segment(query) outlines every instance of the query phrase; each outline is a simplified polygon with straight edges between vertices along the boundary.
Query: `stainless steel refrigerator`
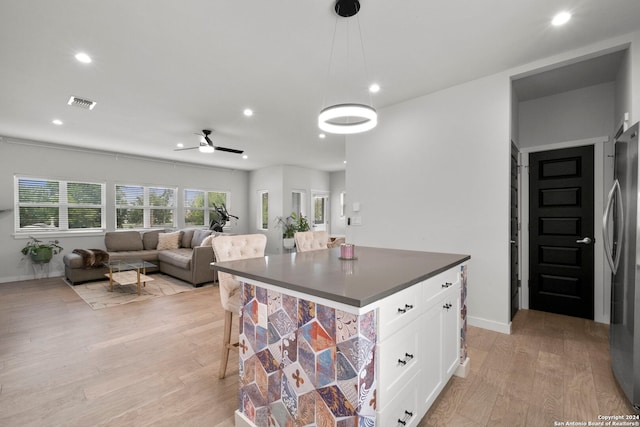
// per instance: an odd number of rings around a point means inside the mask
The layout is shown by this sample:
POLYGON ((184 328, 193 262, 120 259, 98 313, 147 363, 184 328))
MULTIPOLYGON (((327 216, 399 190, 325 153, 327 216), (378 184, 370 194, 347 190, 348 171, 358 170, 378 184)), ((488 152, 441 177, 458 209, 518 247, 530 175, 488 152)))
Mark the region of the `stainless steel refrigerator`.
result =
POLYGON ((639 187, 639 164, 638 122, 615 140, 614 183, 609 193, 603 219, 603 223, 605 254, 612 271, 611 315, 610 324, 610 349, 612 370, 620 386, 636 410, 640 410, 640 234, 639 229, 640 199, 638 195, 639 187))

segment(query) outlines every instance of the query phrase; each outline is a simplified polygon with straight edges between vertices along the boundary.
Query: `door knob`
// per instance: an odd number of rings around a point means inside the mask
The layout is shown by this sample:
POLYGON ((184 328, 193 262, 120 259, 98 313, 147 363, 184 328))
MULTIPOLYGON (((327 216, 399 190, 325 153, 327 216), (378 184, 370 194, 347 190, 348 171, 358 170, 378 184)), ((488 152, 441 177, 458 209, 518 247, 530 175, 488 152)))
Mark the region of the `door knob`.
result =
POLYGON ((586 237, 580 240, 576 240, 576 243, 587 244, 588 244, 592 243, 592 239, 588 237, 586 237))

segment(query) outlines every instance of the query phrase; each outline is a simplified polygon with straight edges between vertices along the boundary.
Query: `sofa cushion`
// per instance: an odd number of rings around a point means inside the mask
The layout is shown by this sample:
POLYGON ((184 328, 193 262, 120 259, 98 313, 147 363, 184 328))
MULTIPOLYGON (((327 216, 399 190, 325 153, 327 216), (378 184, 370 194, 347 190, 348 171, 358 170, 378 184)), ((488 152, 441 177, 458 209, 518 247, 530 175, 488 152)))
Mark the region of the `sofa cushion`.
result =
POLYGON ((147 231, 142 234, 143 245, 145 250, 154 250, 157 248, 158 240, 158 234, 164 231, 162 230, 153 230, 151 231, 147 231))
POLYGON ((180 248, 176 249, 159 251, 158 256, 158 261, 169 264, 185 269, 190 269, 190 265, 193 253, 193 250, 188 248, 180 248))
POLYGON ((180 247, 185 248, 191 248, 192 246, 192 239, 196 230, 197 229, 186 229, 182 230, 182 235, 179 248, 180 247))
POLYGON ((157 250, 162 251, 162 250, 175 249, 179 248, 182 231, 176 231, 178 232, 166 233, 158 233, 158 241, 157 250))
POLYGON ((201 246, 204 239, 211 235, 212 231, 210 230, 196 229, 193 235, 193 237, 191 243, 191 247, 194 248, 198 246, 201 246))
POLYGON ((105 235, 105 245, 108 252, 119 251, 135 251, 144 249, 141 234, 137 231, 117 231, 113 232, 107 232, 105 235))
POLYGON ((128 251, 110 252, 109 257, 110 261, 121 260, 128 260, 141 259, 152 263, 157 264, 158 260, 158 256, 159 252, 156 250, 142 250, 138 251, 128 251))

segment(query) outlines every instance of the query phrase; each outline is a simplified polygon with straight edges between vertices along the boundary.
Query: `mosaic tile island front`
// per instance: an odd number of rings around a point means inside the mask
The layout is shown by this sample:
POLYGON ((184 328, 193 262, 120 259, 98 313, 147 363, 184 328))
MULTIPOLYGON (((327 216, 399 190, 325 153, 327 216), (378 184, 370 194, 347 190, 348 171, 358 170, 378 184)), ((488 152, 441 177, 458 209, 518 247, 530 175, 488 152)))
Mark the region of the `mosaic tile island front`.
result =
MULTIPOLYGON (((249 274, 250 278, 243 277, 240 271, 227 268, 227 272, 236 273, 242 283, 241 306, 239 315, 239 399, 235 425, 263 427, 287 427, 310 426, 337 427, 382 427, 377 419, 379 410, 378 357, 377 353, 379 312, 378 305, 372 304, 358 307, 295 291, 263 281, 255 280, 256 274, 249 274)), ((466 360, 466 346, 464 340, 466 325, 466 263, 456 267, 462 280, 460 319, 460 361, 466 360)))

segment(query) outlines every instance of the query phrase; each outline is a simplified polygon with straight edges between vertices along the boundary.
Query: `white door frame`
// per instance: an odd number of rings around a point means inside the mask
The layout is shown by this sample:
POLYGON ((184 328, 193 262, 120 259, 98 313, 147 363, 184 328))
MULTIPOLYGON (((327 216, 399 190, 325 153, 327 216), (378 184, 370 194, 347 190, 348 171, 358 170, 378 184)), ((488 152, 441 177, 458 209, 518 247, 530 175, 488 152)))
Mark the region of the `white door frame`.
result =
POLYGON ((521 280, 520 307, 524 309, 529 309, 529 157, 530 153, 592 145, 594 146, 594 235, 595 239, 594 248, 594 321, 602 323, 610 323, 610 315, 611 271, 604 259, 603 228, 601 219, 603 214, 605 196, 611 186, 613 178, 613 150, 613 144, 607 144, 609 137, 599 137, 524 148, 520 149, 520 162, 522 166, 522 171, 519 190, 520 194, 520 216, 521 220, 520 249, 521 280))

